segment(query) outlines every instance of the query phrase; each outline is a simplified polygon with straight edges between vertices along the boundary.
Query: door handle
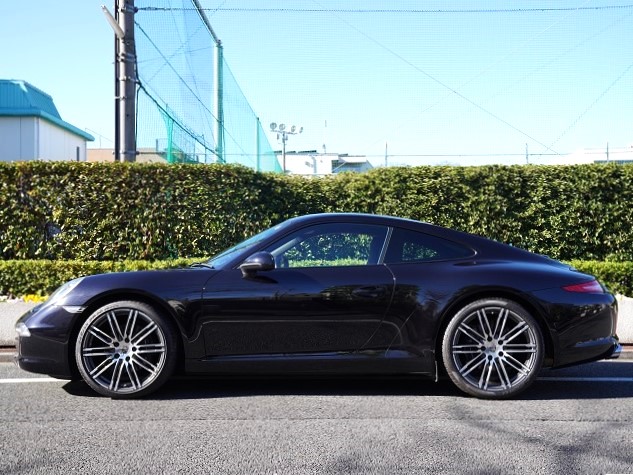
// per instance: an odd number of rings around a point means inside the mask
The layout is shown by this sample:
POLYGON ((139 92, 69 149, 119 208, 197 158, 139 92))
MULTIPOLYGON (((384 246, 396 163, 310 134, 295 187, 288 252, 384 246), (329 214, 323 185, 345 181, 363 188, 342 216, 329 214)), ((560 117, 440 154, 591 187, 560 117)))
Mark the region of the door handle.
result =
POLYGON ((380 298, 385 296, 386 292, 385 287, 381 286, 368 286, 364 287, 361 287, 353 290, 352 293, 353 297, 374 299, 380 298))

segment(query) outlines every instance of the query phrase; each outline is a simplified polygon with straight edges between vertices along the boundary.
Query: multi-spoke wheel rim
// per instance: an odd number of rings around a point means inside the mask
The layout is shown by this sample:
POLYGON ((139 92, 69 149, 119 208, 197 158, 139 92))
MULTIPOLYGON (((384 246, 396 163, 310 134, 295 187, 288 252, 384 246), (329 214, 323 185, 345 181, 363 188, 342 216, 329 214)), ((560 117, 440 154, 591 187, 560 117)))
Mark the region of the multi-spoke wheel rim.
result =
POLYGON ((160 374, 165 364, 167 351, 164 333, 158 324, 146 314, 136 309, 122 308, 108 311, 96 318, 87 329, 81 343, 81 358, 85 371, 90 379, 100 386, 114 393, 125 394, 137 392, 151 384, 160 374))
POLYGON ((539 350, 537 336, 529 324, 518 314, 506 308, 489 306, 475 310, 463 319, 452 336, 451 345, 451 355, 456 368, 461 377, 471 385, 480 390, 494 392, 505 391, 517 386, 530 377, 537 364, 539 350))

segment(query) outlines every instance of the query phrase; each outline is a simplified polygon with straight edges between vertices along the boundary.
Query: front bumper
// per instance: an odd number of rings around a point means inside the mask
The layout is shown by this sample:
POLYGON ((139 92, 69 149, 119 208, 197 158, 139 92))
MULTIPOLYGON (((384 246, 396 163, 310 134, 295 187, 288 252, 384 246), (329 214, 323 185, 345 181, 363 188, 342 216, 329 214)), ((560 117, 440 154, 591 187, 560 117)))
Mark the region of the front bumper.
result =
POLYGON ((69 312, 61 306, 42 305, 31 310, 18 319, 15 327, 20 327, 16 341, 16 354, 14 361, 18 367, 29 372, 45 374, 64 379, 71 379, 74 375, 74 365, 69 346, 72 324, 77 314, 69 312))
POLYGON ((68 345, 32 335, 31 337, 18 337, 16 344, 17 351, 14 360, 15 364, 22 369, 29 372, 45 374, 54 377, 65 379, 72 379, 73 374, 69 362, 68 345))

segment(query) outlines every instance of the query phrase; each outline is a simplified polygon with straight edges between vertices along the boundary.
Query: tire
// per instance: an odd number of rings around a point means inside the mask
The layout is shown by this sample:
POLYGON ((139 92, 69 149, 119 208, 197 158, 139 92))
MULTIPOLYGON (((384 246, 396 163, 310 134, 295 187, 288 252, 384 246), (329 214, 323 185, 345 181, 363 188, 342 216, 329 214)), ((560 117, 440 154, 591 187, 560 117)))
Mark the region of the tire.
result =
POLYGON ((141 397, 152 393, 165 383, 175 369, 177 357, 177 341, 173 325, 164 317, 147 304, 133 301, 120 301, 103 306, 90 315, 81 327, 75 346, 75 357, 79 371, 84 381, 93 389, 102 395, 117 399, 141 397))
POLYGON ((486 399, 504 399, 514 397, 529 387, 537 376, 543 364, 544 346, 541 329, 535 319, 522 307, 514 302, 504 299, 496 298, 475 301, 458 311, 450 321, 444 334, 442 348, 442 358, 449 377, 458 388, 467 394, 486 399))

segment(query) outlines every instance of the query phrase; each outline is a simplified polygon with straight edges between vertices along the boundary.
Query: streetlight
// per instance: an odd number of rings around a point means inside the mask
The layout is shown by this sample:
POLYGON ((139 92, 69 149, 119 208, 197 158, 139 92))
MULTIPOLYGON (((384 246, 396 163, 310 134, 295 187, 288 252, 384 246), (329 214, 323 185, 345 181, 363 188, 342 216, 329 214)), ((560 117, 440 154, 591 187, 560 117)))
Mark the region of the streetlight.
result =
POLYGON ((286 125, 282 123, 278 125, 276 122, 272 122, 270 125, 271 132, 276 132, 278 141, 281 137, 282 143, 282 161, 283 173, 286 173, 286 143, 288 139, 288 135, 292 135, 301 134, 303 131, 303 127, 296 128, 298 127, 292 125, 289 130, 286 129, 286 125))

